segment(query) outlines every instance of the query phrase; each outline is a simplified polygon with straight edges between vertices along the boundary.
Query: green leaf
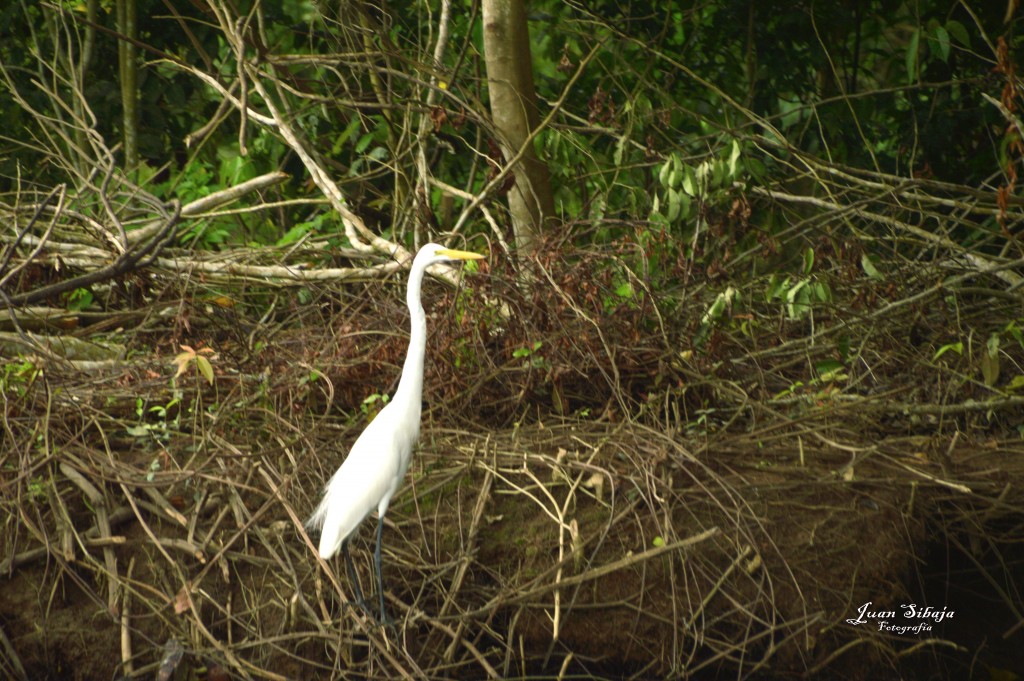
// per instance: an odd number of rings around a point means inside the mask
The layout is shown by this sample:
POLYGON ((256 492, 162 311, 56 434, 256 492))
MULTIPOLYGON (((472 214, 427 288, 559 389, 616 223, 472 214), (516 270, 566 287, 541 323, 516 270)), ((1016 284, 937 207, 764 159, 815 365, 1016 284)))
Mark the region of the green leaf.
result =
POLYGON ((938 54, 943 62, 948 62, 950 50, 950 36, 947 30, 941 26, 937 26, 935 29, 935 36, 937 43, 938 54))
POLYGON ((720 294, 710 307, 706 316, 710 320, 715 320, 719 319, 727 308, 728 304, 728 300, 724 296, 720 294))
POLYGON ((987 386, 994 386, 998 381, 1000 372, 999 353, 1000 338, 998 334, 994 333, 989 336, 986 346, 986 351, 982 353, 981 362, 981 368, 984 381, 987 386))
POLYGON ((661 547, 666 545, 665 540, 660 536, 655 536, 652 541, 652 545, 655 547, 661 547))
POLYGON ((339 153, 342 148, 356 131, 360 128, 360 120, 357 116, 353 118, 345 129, 337 137, 332 147, 332 154, 335 155, 339 153))
POLYGON ((952 351, 959 355, 963 354, 963 342, 956 342, 954 343, 946 344, 939 348, 933 357, 933 361, 938 360, 941 356, 947 352, 952 351))
POLYGON ((839 352, 841 357, 845 360, 849 358, 850 349, 851 341, 849 335, 840 337, 837 346, 839 352))
POLYGON ((998 354, 994 356, 984 352, 981 357, 981 366, 982 374, 985 385, 990 386, 994 386, 998 381, 1000 371, 999 358, 998 354))
POLYGON ((728 164, 729 168, 729 175, 731 179, 735 180, 737 175, 737 163, 740 157, 741 150, 738 140, 733 140, 732 144, 732 148, 728 164))
POLYGON ((210 362, 204 355, 197 355, 195 358, 196 364, 199 371, 211 386, 214 381, 214 373, 210 362))
POLYGON ((719 160, 715 160, 712 164, 712 176, 711 187, 716 188, 722 187, 726 178, 726 164, 719 160))
POLYGON ((359 139, 355 146, 355 152, 360 154, 373 142, 374 138, 373 133, 366 133, 359 139))
POLYGON ((83 288, 77 288, 68 296, 66 305, 68 310, 78 312, 87 309, 92 303, 94 299, 93 295, 89 289, 83 288))
POLYGON ((815 366, 816 372, 824 379, 832 378, 838 372, 844 369, 844 365, 840 362, 836 360, 823 360, 816 363, 815 366))
POLYGON ((969 34, 963 24, 955 20, 951 20, 946 23, 945 28, 949 35, 964 47, 970 48, 971 44, 969 34))
POLYGON ((279 247, 288 245, 297 241, 303 237, 310 231, 311 227, 310 223, 303 223, 293 227, 286 232, 281 238, 277 240, 276 245, 279 247))
POLYGON ((703 316, 701 322, 703 324, 708 324, 721 318, 728 310, 732 304, 735 298, 737 293, 736 289, 730 286, 724 291, 718 294, 715 300, 708 310, 703 316))
POLYGON ((918 69, 918 55, 920 39, 920 28, 916 28, 912 35, 906 53, 906 67, 908 78, 908 83, 912 83, 917 79, 918 69))
POLYGON ((787 309, 787 314, 792 319, 797 319, 801 317, 810 310, 810 295, 808 287, 809 280, 800 280, 786 293, 787 309))
POLYGON ((686 220, 690 215, 690 211, 692 203, 692 199, 683 192, 678 192, 678 195, 680 203, 680 219, 686 220))
POLYGON ((684 175, 682 181, 682 189, 688 196, 695 197, 697 194, 697 183, 694 171, 690 166, 684 166, 684 175))
POLYGON ((870 278, 879 280, 883 279, 883 277, 873 263, 868 255, 866 253, 861 255, 861 267, 870 278))
POLYGON ((658 177, 659 184, 665 187, 669 186, 669 179, 672 166, 671 158, 661 166, 658 177))
POLYGON ((1004 330, 1007 333, 1024 348, 1024 334, 1016 323, 1017 322, 1009 322, 1004 330))
POLYGON ((681 211, 681 197, 684 196, 681 192, 670 188, 668 191, 668 210, 666 217, 670 223, 675 222, 679 216, 681 211))
POLYGON ((804 251, 803 262, 804 275, 809 275, 813 268, 815 258, 815 254, 813 248, 809 247, 804 251))
POLYGON ((990 335, 990 336, 986 344, 986 348, 989 356, 995 357, 998 355, 1000 344, 1000 338, 998 334, 994 333, 990 335))
POLYGON ((680 185, 683 178, 683 172, 681 168, 673 167, 667 178, 667 186, 671 188, 678 188, 680 185))
POLYGON ((812 287, 812 289, 818 301, 827 303, 832 301, 832 297, 830 289, 826 282, 815 282, 812 287))
POLYGON ((767 299, 769 302, 776 299, 782 299, 789 287, 790 277, 785 277, 779 278, 778 275, 773 274, 770 280, 768 290, 768 295, 767 299))

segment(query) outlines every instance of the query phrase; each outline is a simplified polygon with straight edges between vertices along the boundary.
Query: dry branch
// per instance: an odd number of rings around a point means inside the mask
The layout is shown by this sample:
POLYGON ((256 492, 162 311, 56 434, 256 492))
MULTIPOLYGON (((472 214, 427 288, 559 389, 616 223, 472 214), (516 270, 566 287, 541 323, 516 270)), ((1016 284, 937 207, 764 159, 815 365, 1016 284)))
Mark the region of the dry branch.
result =
POLYGON ((7 306, 17 306, 36 303, 76 289, 112 279, 132 271, 139 267, 148 266, 157 256, 162 248, 169 244, 175 235, 174 229, 180 219, 180 206, 177 201, 172 201, 169 206, 170 212, 166 214, 160 228, 153 236, 117 257, 113 263, 99 269, 24 293, 6 296, 7 306))

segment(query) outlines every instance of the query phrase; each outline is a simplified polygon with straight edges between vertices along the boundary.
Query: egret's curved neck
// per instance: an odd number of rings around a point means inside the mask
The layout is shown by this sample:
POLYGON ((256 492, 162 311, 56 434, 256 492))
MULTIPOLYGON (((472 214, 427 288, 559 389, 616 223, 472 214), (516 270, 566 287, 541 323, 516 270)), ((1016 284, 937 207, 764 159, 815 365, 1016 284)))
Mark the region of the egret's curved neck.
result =
POLYGON ((409 275, 407 294, 407 303, 410 314, 410 341, 408 351, 400 381, 393 400, 394 402, 419 408, 422 398, 423 379, 426 339, 426 317, 421 302, 421 289, 426 265, 419 263, 414 263, 409 275))

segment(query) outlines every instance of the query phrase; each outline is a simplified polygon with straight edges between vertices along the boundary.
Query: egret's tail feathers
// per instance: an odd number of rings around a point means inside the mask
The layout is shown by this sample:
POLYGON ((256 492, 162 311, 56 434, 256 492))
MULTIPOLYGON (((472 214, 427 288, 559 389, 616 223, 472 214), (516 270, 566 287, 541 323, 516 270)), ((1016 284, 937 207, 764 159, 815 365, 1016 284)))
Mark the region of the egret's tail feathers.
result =
POLYGON ((342 542, 355 528, 365 514, 360 515, 351 513, 351 509, 347 509, 342 506, 328 493, 321 502, 306 522, 306 527, 311 531, 320 530, 319 547, 319 555, 325 560, 329 559, 339 551, 342 542))
POLYGON ((318 531, 323 527, 327 512, 326 498, 319 503, 317 507, 308 519, 304 523, 305 528, 309 531, 318 531))
POLYGON ((305 522, 306 529, 311 532, 321 531, 318 551, 322 559, 326 560, 331 558, 337 551, 340 545, 340 541, 334 536, 329 527, 325 529, 325 523, 328 512, 328 505, 325 497, 311 515, 305 522))

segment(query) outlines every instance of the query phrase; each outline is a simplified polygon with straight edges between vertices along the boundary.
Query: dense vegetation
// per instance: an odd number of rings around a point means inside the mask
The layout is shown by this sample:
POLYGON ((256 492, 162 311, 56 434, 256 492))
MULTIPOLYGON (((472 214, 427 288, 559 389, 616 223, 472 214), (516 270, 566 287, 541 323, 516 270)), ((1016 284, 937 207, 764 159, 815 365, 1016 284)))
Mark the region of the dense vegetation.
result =
POLYGON ((165 0, 61 0, 0 3, 0 273, 3 435, 0 473, 0 676, 149 676, 160 663, 191 678, 215 678, 215 670, 268 678, 354 673, 366 677, 678 676, 775 673, 872 678, 1014 669, 1020 653, 1003 644, 1019 626, 1024 350, 1018 170, 1023 156, 1017 3, 916 0, 633 2, 533 0, 527 10, 536 119, 528 142, 546 172, 511 162, 509 134, 494 113, 485 15, 519 0, 176 2, 165 0), (391 600, 400 620, 386 631, 345 607, 346 580, 312 560, 301 521, 350 441, 392 391, 404 348, 405 302, 388 277, 428 238, 490 254, 484 265, 425 286, 431 327, 422 454, 388 518, 391 600), (930 637, 907 638, 845 625, 862 603, 920 598, 961 614, 930 637), (556 214, 524 240, 510 197, 528 181, 549 188, 556 214), (971 614, 971 599, 984 590, 998 606, 971 614))
MULTIPOLYGON (((474 2, 454 7, 437 64, 438 7, 420 3, 318 5, 297 0, 235 9, 155 0, 64 1, 57 5, 11 3, 0 10, 5 88, 0 97, 6 133, 0 168, 5 190, 50 187, 106 163, 95 144, 117 149, 115 159, 145 189, 161 199, 187 201, 276 169, 291 172, 292 181, 275 189, 275 199, 294 201, 276 209, 215 219, 182 239, 194 247, 289 244, 305 234, 337 235, 338 221, 315 197, 294 151, 273 127, 250 118, 242 124, 223 92, 239 86, 239 56, 272 80, 274 105, 287 114, 302 140, 344 188, 347 201, 381 233, 409 242, 416 228, 450 228, 469 198, 443 190, 446 184, 475 197, 494 174, 495 134, 488 124, 486 79, 482 77, 480 9, 474 2), (244 20, 244 28, 228 36, 225 27, 244 20), (82 127, 99 138, 85 145, 82 127)), ((640 3, 532 3, 530 22, 537 94, 550 121, 537 140, 554 176, 560 219, 575 243, 601 243, 639 231, 684 245, 707 219, 706 211, 727 210, 743 183, 762 185, 808 179, 802 155, 850 168, 994 189, 1010 183, 1018 133, 987 95, 1015 110, 1014 20, 1004 23, 1005 5, 943 2, 888 3, 859 0, 838 4, 721 2, 663 6, 640 3)), ((755 226, 767 237, 779 229, 770 211, 754 211, 755 226)), ((243 93, 259 111, 262 92, 243 93)), ((471 230, 487 231, 475 213, 471 230)), ((719 239, 700 237, 710 248, 719 239)))

